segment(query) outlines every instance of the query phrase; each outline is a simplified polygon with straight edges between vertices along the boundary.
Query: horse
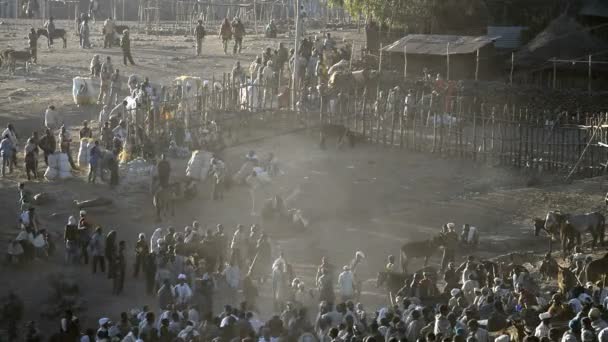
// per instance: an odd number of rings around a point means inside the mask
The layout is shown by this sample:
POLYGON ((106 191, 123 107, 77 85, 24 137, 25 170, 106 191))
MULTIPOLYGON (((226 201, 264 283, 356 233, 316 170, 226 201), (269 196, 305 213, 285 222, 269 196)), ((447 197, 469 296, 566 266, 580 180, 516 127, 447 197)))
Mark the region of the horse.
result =
POLYGON ((410 258, 424 258, 424 266, 427 266, 429 258, 431 257, 436 250, 444 244, 443 237, 442 235, 438 235, 430 239, 422 241, 409 242, 402 245, 400 252, 400 263, 402 268, 402 272, 406 273, 408 263, 410 258))
POLYGON ((13 50, 6 53, 7 57, 6 57, 8 68, 10 73, 14 73, 17 61, 24 62, 24 67, 26 74, 29 70, 28 64, 32 58, 31 52, 27 51, 17 51, 13 50))
MULTIPOLYGON (((55 29, 52 35, 50 38, 55 39, 59 38, 62 39, 63 43, 63 48, 67 48, 67 31, 63 29, 55 29)), ((47 38, 47 45, 50 49, 50 44, 49 34, 47 30, 43 28, 39 28, 36 32, 38 37, 43 36, 47 38)))
POLYGON ((573 249, 577 234, 573 228, 567 222, 569 215, 561 213, 560 211, 549 211, 544 221, 545 221, 544 227, 540 227, 540 221, 535 221, 535 235, 538 236, 541 229, 543 229, 551 236, 550 247, 550 251, 552 251, 552 243, 555 236, 559 235, 562 247, 562 253, 566 254, 569 251, 573 249))
POLYGON ((608 252, 602 258, 595 260, 591 261, 585 268, 585 272, 587 281, 594 283, 601 280, 601 281, 605 282, 605 279, 608 275, 608 252))
POLYGON ((581 235, 587 232, 591 233, 593 239, 592 242, 592 248, 593 250, 598 242, 602 246, 604 245, 605 225, 605 216, 598 212, 592 212, 578 215, 566 215, 566 224, 574 229, 577 239, 577 244, 581 246, 581 235))
POLYGON ((156 214, 157 222, 160 222, 162 218, 162 215, 168 215, 170 211, 172 216, 175 216, 175 192, 174 187, 170 186, 165 188, 161 187, 154 192, 153 199, 153 204, 156 210, 156 214))
POLYGON ((557 281, 560 292, 562 295, 567 296, 571 289, 580 284, 580 282, 574 273, 569 269, 564 267, 558 266, 559 268, 557 277, 557 281))

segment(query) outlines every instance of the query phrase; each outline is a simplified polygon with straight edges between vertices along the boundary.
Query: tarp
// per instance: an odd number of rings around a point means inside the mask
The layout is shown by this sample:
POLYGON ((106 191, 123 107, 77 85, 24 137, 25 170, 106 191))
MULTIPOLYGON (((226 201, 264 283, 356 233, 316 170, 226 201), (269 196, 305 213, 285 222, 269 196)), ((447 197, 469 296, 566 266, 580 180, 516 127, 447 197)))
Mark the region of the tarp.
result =
POLYGON ((449 42, 449 54, 451 55, 472 53, 484 47, 493 43, 498 37, 484 36, 464 36, 450 35, 418 34, 410 34, 383 48, 383 51, 399 53, 404 53, 405 46, 407 46, 407 54, 426 55, 436 55, 443 56, 447 55, 449 42))

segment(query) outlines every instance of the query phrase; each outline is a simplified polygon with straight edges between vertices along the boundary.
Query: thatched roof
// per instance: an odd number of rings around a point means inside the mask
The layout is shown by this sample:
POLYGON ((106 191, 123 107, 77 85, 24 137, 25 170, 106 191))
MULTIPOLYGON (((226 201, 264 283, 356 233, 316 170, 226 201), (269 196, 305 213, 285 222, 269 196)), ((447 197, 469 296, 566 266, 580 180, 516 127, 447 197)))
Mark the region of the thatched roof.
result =
POLYGON ((539 66, 545 64, 552 58, 561 59, 578 59, 583 58, 590 54, 608 50, 608 46, 605 42, 594 37, 572 18, 565 15, 562 15, 551 22, 544 31, 540 33, 520 50, 515 54, 515 64, 522 66, 539 66))
POLYGON ((405 46, 407 46, 407 54, 428 55, 434 55, 445 56, 448 51, 448 43, 450 55, 473 53, 485 46, 493 43, 496 37, 482 36, 462 36, 450 35, 410 34, 383 48, 384 51, 400 53, 404 53, 405 46))

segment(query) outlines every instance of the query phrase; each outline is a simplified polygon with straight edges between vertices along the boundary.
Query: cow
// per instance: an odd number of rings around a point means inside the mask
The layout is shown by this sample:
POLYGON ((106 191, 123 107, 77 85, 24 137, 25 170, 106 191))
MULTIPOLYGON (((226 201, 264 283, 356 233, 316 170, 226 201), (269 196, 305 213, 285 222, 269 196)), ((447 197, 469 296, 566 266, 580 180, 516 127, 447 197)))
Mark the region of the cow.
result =
POLYGON ((402 245, 400 252, 400 263, 402 268, 402 272, 406 273, 408 264, 411 258, 424 258, 424 266, 426 267, 429 259, 440 247, 444 245, 444 235, 438 235, 430 239, 422 241, 409 242, 402 245))
POLYGON ((320 139, 319 146, 322 150, 326 148, 326 141, 328 137, 337 138, 337 148, 341 149, 346 138, 346 140, 351 148, 355 148, 356 138, 356 134, 343 125, 326 123, 320 126, 320 139))
POLYGON ((606 276, 608 276, 608 252, 602 258, 595 260, 591 261, 585 268, 585 272, 587 281, 595 283, 601 280, 605 283, 600 286, 602 288, 605 286, 606 276))

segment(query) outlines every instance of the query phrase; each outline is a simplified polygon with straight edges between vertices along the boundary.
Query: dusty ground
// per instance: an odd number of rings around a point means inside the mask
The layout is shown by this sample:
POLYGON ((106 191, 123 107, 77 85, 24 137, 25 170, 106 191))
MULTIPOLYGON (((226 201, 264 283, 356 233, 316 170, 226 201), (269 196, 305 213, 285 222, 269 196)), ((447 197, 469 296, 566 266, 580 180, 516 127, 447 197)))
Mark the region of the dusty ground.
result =
MULTIPOLYGON (((397 255, 402 242, 426 238, 448 222, 469 223, 481 229, 482 248, 477 254, 488 256, 518 251, 542 252, 548 247, 546 238, 533 238, 530 218, 544 215, 550 208, 573 212, 584 212, 603 208, 603 193, 597 180, 578 181, 572 184, 547 185, 536 188, 526 187, 527 178, 507 170, 477 165, 463 161, 439 159, 426 155, 369 146, 343 151, 319 151, 311 134, 301 133, 283 136, 228 150, 226 159, 233 169, 239 166, 246 151, 254 148, 261 154, 272 151, 277 155, 286 174, 258 194, 258 201, 277 192, 286 195, 298 192, 290 206, 304 208, 314 222, 308 232, 294 232, 251 216, 251 204, 247 189, 233 188, 222 203, 210 201, 207 192, 192 202, 180 204, 177 217, 161 225, 180 228, 196 219, 210 227, 222 222, 231 234, 236 224, 259 223, 270 235, 276 250, 284 250, 288 260, 294 264, 296 272, 309 286, 321 256, 326 255, 338 266, 346 264, 357 250, 363 250, 368 257, 361 271, 365 280, 363 302, 371 306, 379 304, 383 297, 371 281, 389 253, 397 255)), ((41 125, 43 109, 51 102, 68 115, 68 121, 74 123, 97 112, 96 108, 76 108, 71 101, 71 77, 87 73, 90 58, 95 53, 112 55, 116 62, 120 54, 118 50, 79 50, 73 36, 66 51, 56 46, 53 50, 40 49, 40 64, 25 78, 19 69, 16 76, 0 75, 0 125, 11 119, 23 130, 37 129, 41 125)), ((26 301, 26 319, 39 320, 48 288, 46 277, 51 273, 62 272, 81 282, 88 310, 80 316, 90 327, 101 314, 116 318, 121 311, 145 304, 155 304, 155 300, 142 295, 143 283, 128 277, 125 293, 122 297, 111 297, 111 283, 101 275, 93 276, 88 268, 64 265, 63 250, 59 242, 59 251, 53 259, 18 268, 5 265, 0 268, 0 292, 14 289, 26 301)), ((153 220, 149 195, 142 189, 127 187, 111 190, 105 185, 88 185, 80 178, 63 182, 35 182, 30 185, 31 191, 51 193, 56 201, 39 209, 42 224, 59 239, 68 216, 78 214, 71 200, 105 196, 115 199, 115 206, 88 210, 92 218, 106 229, 117 229, 119 239, 127 239, 129 252, 139 232, 151 233, 157 225, 153 220)), ((192 52, 192 42, 183 37, 164 37, 158 42, 147 36, 136 35, 133 52, 138 66, 126 68, 126 72, 147 75, 166 82, 183 73, 209 77, 229 69, 235 58, 224 56, 215 37, 207 37, 205 56, 199 59, 178 57, 192 52)), ((1 248, 16 235, 17 177, 0 180, 1 218, 4 223, 0 230, 1 248)), ((245 40, 245 53, 239 58, 244 65, 268 42, 260 38, 245 40)), ((13 37, 0 34, 0 45, 25 46, 24 33, 13 37)), ((56 321, 44 321, 45 332, 55 332, 56 321)), ((267 284, 261 292, 268 299, 270 289, 267 284)), ((263 309, 265 315, 271 313, 265 299, 263 309)), ((218 306, 229 299, 216 300, 218 306)), ((93 42, 98 45, 100 37, 94 37, 93 42)))

